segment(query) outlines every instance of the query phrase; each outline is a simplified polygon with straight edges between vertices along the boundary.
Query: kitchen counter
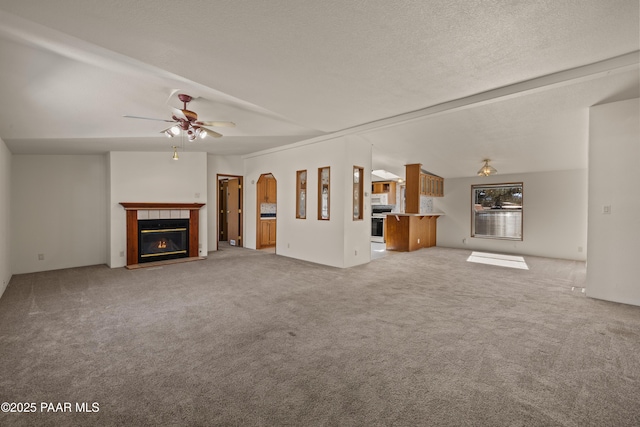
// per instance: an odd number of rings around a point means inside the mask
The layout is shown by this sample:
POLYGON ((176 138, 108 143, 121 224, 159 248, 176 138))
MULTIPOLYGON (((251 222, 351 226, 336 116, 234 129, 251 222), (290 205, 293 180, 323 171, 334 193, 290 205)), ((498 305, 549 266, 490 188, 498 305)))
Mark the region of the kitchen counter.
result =
POLYGON ((411 251, 432 246, 436 246, 436 227, 437 219, 445 213, 442 212, 432 212, 428 213, 387 213, 387 218, 385 222, 386 250, 411 251))
POLYGON ((385 215, 390 216, 415 216, 419 217, 430 216, 441 216, 446 214, 444 212, 440 212, 420 213, 403 213, 387 212, 389 213, 384 213, 385 215))

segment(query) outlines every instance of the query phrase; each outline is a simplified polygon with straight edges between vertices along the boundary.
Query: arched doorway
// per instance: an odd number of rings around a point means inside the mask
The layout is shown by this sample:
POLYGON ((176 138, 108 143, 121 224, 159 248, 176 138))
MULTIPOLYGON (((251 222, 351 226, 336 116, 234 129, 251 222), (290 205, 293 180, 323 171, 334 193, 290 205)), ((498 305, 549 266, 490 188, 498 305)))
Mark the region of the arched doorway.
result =
POLYGON ((277 182, 272 173, 261 174, 257 182, 257 226, 256 249, 271 248, 275 248, 276 244, 277 204, 277 182))

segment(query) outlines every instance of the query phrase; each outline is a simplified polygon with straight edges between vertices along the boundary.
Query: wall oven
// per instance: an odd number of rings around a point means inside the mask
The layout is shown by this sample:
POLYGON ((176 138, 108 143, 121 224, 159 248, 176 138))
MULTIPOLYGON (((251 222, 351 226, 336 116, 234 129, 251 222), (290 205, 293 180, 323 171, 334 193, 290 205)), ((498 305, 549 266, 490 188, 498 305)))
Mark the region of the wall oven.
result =
POLYGON ((386 213, 391 212, 392 208, 391 206, 386 206, 380 205, 376 206, 372 206, 371 231, 371 241, 374 242, 386 243, 385 234, 385 229, 386 213))

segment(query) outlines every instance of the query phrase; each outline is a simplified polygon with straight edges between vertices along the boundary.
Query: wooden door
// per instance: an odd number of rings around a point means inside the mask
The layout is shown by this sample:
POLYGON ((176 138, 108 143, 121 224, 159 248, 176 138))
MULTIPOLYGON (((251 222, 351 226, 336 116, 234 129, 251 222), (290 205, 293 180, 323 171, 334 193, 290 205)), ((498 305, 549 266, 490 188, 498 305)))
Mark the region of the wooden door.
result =
POLYGON ((229 242, 234 241, 236 246, 242 246, 240 235, 240 213, 239 180, 235 178, 228 180, 227 191, 227 224, 228 238, 229 242))
POLYGON ((227 205, 228 183, 225 179, 224 181, 219 181, 219 214, 218 218, 219 230, 219 241, 228 241, 227 215, 227 205))

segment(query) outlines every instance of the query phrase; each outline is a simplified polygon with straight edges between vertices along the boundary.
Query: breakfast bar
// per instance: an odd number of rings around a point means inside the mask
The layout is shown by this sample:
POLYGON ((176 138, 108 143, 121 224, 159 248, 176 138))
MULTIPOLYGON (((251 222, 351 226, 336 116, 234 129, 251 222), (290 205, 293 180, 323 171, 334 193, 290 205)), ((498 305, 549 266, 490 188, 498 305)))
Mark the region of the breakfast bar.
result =
POLYGON ((436 224, 438 217, 444 214, 440 212, 433 212, 429 213, 388 213, 385 223, 386 247, 387 250, 401 251, 411 251, 436 245, 436 224))

